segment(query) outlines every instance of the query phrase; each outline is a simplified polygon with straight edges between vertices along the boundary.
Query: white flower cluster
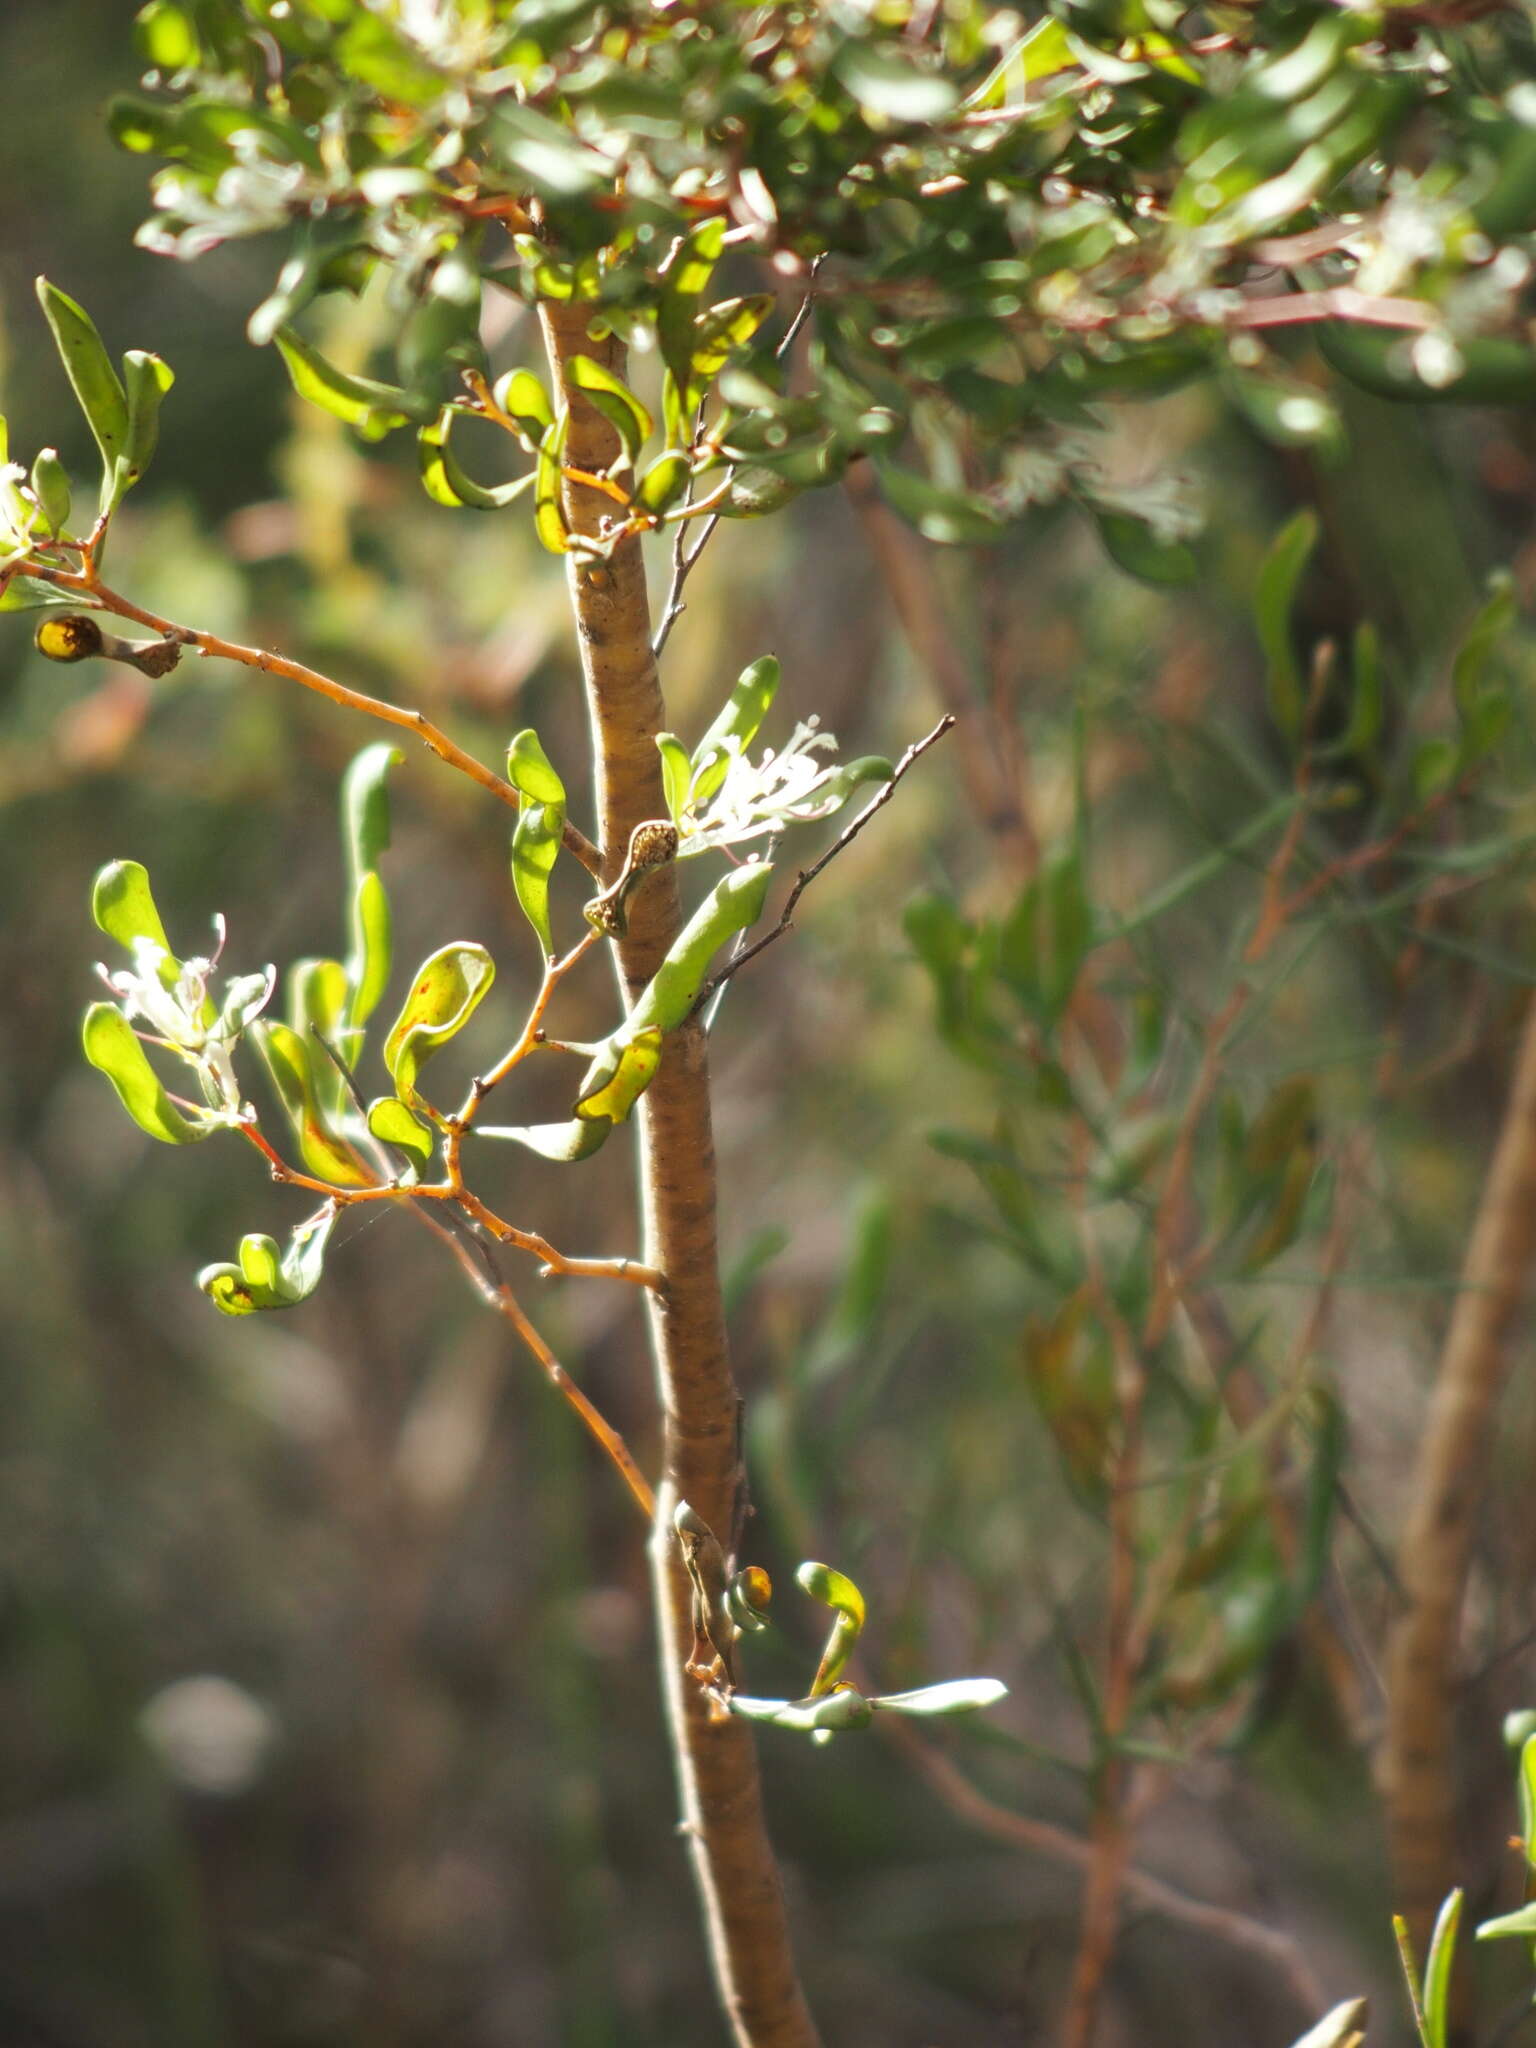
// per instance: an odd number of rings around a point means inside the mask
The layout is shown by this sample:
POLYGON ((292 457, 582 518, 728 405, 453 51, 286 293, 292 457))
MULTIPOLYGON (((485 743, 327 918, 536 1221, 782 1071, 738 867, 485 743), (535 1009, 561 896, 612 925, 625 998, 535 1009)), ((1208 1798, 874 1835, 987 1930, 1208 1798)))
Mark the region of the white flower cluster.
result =
POLYGON ((775 833, 788 824, 814 821, 838 809, 846 797, 837 762, 816 758, 822 752, 835 752, 836 736, 821 731, 815 715, 797 725, 791 738, 782 750, 767 749, 756 763, 750 759, 739 741, 730 738, 721 744, 731 757, 723 783, 701 809, 686 808, 678 822, 682 840, 679 858, 775 833))
POLYGON ((214 919, 218 940, 213 957, 177 961, 158 942, 142 935, 132 941, 133 968, 114 971, 99 963, 97 970, 131 1024, 140 1019, 148 1028, 137 1035, 178 1054, 196 1071, 207 1106, 198 1116, 209 1127, 239 1124, 246 1116, 232 1053, 244 1031, 270 1000, 276 981, 276 967, 231 979, 221 1002, 216 1003, 209 989, 225 944, 224 919, 214 919))

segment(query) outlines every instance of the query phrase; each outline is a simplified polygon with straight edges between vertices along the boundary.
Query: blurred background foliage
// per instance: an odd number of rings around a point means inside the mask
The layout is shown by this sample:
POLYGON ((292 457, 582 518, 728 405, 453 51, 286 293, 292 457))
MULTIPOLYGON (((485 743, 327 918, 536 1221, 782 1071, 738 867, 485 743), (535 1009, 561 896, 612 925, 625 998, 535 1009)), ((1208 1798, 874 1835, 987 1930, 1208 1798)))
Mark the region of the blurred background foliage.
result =
MULTIPOLYGON (((884 1690, 964 1669, 1005 1677, 1012 1701, 944 1746, 995 1807, 1082 1831, 1112 1755, 1136 1768, 1146 1867, 1293 1935, 1329 1996, 1388 1983, 1387 1893, 1369 1765, 1403 1480, 1529 989, 1535 444, 1528 417, 1339 398, 1338 445, 1283 446, 1210 379, 1120 418, 1113 460, 1127 485, 1175 474, 1205 511, 1198 583, 1166 593, 1124 576, 1084 521, 1043 509, 977 552, 938 550, 896 521, 863 475, 711 542, 666 657, 672 724, 696 734, 743 662, 771 647, 785 667, 779 717, 819 715, 850 751, 897 752, 948 707, 961 723, 806 902, 794 937, 730 989, 715 1035, 725 1237, 755 1508, 748 1553, 772 1569, 792 1641, 754 1663, 754 1691, 799 1690, 818 1632, 789 1589, 796 1558, 830 1557, 870 1596, 867 1669, 884 1690), (1165 1584, 1133 1701, 1108 1748, 1099 1690, 1111 1469, 1125 1447, 1115 1332, 1153 1309, 1155 1197, 1222 1009, 1240 987, 1170 1233, 1200 1284, 1146 1354, 1135 1541, 1165 1584), (1510 576, 1480 676, 1452 670, 1501 568, 1510 576), (1309 694, 1310 768, 1284 729, 1309 694), (1505 706, 1478 754, 1474 694, 1505 706), (1287 913, 1252 954, 1271 885, 1287 913)), ((281 1231, 300 1211, 232 1142, 170 1158, 129 1128, 77 1051, 90 974, 89 876, 112 856, 143 858, 183 947, 222 910, 240 967, 336 949, 343 920, 335 784, 368 731, 282 685, 192 662, 167 678, 42 662, 21 619, 0 633, 0 1115, 0 1556, 0 2038, 9 2044, 706 2043, 717 2039, 659 1733, 643 1565, 627 1499, 425 1235, 367 1211, 342 1217, 322 1293, 292 1316, 222 1322, 190 1283, 246 1229, 281 1231)), ((156 348, 178 371, 154 477, 117 518, 113 581, 156 610, 293 654, 430 715, 486 761, 534 723, 580 805, 584 723, 561 572, 520 518, 481 520, 425 501, 405 448, 367 449, 291 398, 280 362, 242 332, 272 266, 260 241, 182 267, 133 249, 144 179, 104 138, 101 102, 135 73, 127 11, 88 0, 11 0, 2 28, 0 405, 28 440, 80 454, 81 430, 30 290, 39 269, 93 308, 111 346, 156 348)), ((914 2048, 1038 2039, 1058 2009, 1078 1927, 1075 1870, 969 1823, 952 1785, 873 1737, 817 1750, 767 1731, 765 1771, 812 1995, 831 2041, 914 2048)), ((536 966, 508 886, 505 819, 422 754, 397 771, 391 881, 402 964, 452 936, 484 940, 503 980, 453 1054, 466 1077, 522 1013, 536 966)), ((1497 1447, 1474 1590, 1468 1881, 1487 1898, 1510 1880, 1500 1715, 1535 1685, 1528 1471, 1536 1405, 1517 1372, 1497 1447)), ((1231 2041, 1281 2048, 1309 2018, 1285 1969, 1131 1897, 1102 2040, 1231 2041)), ((626 1291, 557 1281, 529 1294, 550 1341, 647 1460, 650 1368, 626 1291)), ((497 1204, 562 1245, 619 1252, 635 1240, 625 1146, 570 1174, 507 1162, 497 1204)), ((327 342, 357 359, 376 337, 368 299, 331 314, 327 342)), ((606 1026, 597 978, 562 997, 572 1037, 606 1026)), ((527 318, 502 307, 497 362, 532 351, 527 318)))

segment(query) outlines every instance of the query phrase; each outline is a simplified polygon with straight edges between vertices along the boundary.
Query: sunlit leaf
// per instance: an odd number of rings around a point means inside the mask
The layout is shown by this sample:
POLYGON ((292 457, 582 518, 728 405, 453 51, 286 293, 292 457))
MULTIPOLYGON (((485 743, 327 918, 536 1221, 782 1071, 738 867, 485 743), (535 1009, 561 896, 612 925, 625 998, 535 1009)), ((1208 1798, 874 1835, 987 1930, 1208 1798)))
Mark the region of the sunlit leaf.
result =
POLYGON ((135 860, 116 860, 101 868, 94 880, 92 898, 92 916, 99 929, 131 951, 135 939, 146 938, 169 953, 169 942, 151 890, 147 869, 135 860))
POLYGON ((417 1106, 417 1078, 428 1061, 466 1025, 494 981, 495 965, 484 947, 474 942, 453 942, 437 950, 418 969, 410 991, 384 1046, 384 1061, 401 1099, 413 1108, 417 1106))
POLYGON ((592 1155, 604 1144, 613 1127, 611 1121, 602 1117, 578 1118, 569 1121, 525 1126, 472 1126, 474 1133, 479 1138, 512 1141, 555 1163, 575 1163, 592 1155))
POLYGON ((627 1025, 597 1054, 578 1092, 575 1113, 580 1118, 603 1117, 614 1123, 626 1121, 634 1106, 655 1075, 661 1059, 662 1031, 654 1026, 633 1031, 627 1025))
POLYGON ((634 465, 644 444, 653 432, 653 421, 648 410, 622 380, 595 358, 577 353, 569 359, 569 377, 618 433, 628 465, 634 465))
POLYGON ((313 1176, 344 1189, 364 1185, 370 1177, 332 1126, 325 1107, 326 1089, 322 1087, 316 1064, 327 1057, 316 1042, 303 1038, 287 1024, 267 1019, 256 1026, 255 1035, 279 1097, 295 1133, 305 1167, 313 1176))
POLYGON ((692 754, 691 802, 702 807, 723 785, 732 759, 751 745, 774 699, 780 682, 780 663, 771 655, 754 660, 740 675, 726 703, 692 754))
POLYGON ((144 1132, 162 1142, 179 1145, 195 1142, 209 1135, 209 1126, 189 1122, 170 1100, 133 1028, 118 1008, 103 1002, 90 1005, 83 1020, 82 1039, 87 1060, 107 1076, 129 1116, 144 1132))
POLYGON ((127 396, 94 323, 75 300, 41 276, 37 281, 38 298, 74 392, 100 451, 103 464, 102 506, 105 510, 112 501, 118 462, 127 453, 129 420, 127 396))

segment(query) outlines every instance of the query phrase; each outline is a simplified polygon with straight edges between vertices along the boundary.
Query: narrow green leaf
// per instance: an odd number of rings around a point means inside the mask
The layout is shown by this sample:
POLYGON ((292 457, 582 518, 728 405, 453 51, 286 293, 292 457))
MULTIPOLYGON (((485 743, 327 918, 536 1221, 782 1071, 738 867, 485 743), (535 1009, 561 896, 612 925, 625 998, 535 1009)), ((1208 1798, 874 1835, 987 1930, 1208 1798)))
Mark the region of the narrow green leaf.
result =
POLYGON ((689 379, 690 393, 696 403, 734 353, 748 344, 774 308, 774 299, 769 293, 721 300, 696 316, 689 379))
POLYGON ((701 904, 630 1013, 628 1028, 636 1033, 653 1026, 665 1032, 676 1028, 689 1016, 703 986, 711 962, 721 946, 737 932, 750 926, 761 914, 772 871, 767 863, 753 862, 728 874, 701 904))
POLYGON ((152 893, 147 871, 139 861, 113 860, 99 871, 93 884, 92 915, 97 927, 130 951, 136 939, 147 938, 170 954, 168 939, 152 893))
POLYGON ((376 866, 390 842, 391 824, 387 779, 390 769, 405 758, 390 742, 376 742, 355 755, 344 776, 341 795, 342 824, 349 879, 350 948, 345 970, 352 994, 347 1020, 352 1027, 362 1026, 372 1014, 387 985, 392 965, 392 918, 387 893, 376 866))
POLYGON ((996 542, 1005 530, 998 514, 986 501, 933 484, 928 478, 886 460, 876 459, 875 466, 882 490, 891 503, 924 537, 941 545, 960 545, 996 542))
POLYGON ((894 1695, 873 1697, 870 1703, 873 1707, 913 1715, 948 1715, 985 1709, 997 1704, 1008 1695, 1008 1687, 1000 1681, 986 1678, 949 1681, 894 1695))
MULTIPOLYGON (((663 288, 658 310, 658 339, 663 360, 675 381, 675 397, 688 389, 691 380, 696 316, 699 299, 723 250, 727 222, 717 216, 699 223, 682 239, 663 271, 663 288)), ((681 446, 687 439, 686 428, 674 423, 669 414, 667 439, 681 446)))
POLYGON ((413 984, 384 1046, 384 1061, 401 1099, 414 1109, 418 1102, 416 1083, 421 1070, 439 1049, 464 1028, 492 984, 496 969, 485 948, 474 942, 452 942, 431 955, 417 971, 413 984))
POLYGON ((692 774, 692 765, 690 757, 679 739, 669 732, 657 735, 656 743, 661 755, 664 791, 669 813, 674 822, 680 817, 687 800, 692 774))
POLYGON ((125 450, 114 479, 114 501, 143 477, 151 462, 158 443, 160 407, 165 396, 174 383, 174 373, 162 359, 145 351, 129 350, 124 358, 128 415, 125 450))
POLYGON ((569 369, 572 382, 581 389, 618 434, 628 463, 633 467, 643 446, 653 432, 653 422, 649 411, 621 380, 595 358, 579 354, 570 358, 569 369))
POLYGON ((1429 2048, 1417 1963, 1412 1940, 1406 1920, 1401 1915, 1394 1915, 1392 1923, 1394 1935, 1417 2034, 1422 2048, 1429 2048))
POLYGON ((559 554, 568 551, 567 528, 560 501, 561 469, 560 459, 564 444, 566 423, 563 417, 558 426, 545 434, 539 445, 535 476, 535 531, 540 542, 548 552, 559 554))
POLYGON ((1291 2048, 1362 2048, 1366 2038, 1365 2027, 1368 2016, 1368 2001, 1364 1998, 1354 1998, 1341 2002, 1293 2044, 1291 2048))
POLYGON ((319 353, 293 328, 284 326, 274 335, 296 392, 301 398, 356 429, 365 439, 376 440, 435 409, 425 407, 401 387, 342 371, 319 353))
POLYGON ((222 1313, 235 1316, 294 1306, 312 1294, 321 1276, 326 1246, 337 1212, 331 1209, 318 1219, 295 1230, 285 1254, 268 1235, 248 1234, 240 1240, 236 1262, 211 1265, 200 1270, 196 1282, 222 1313))
POLYGON ((1423 1990, 1423 2018, 1426 2048, 1447 2048, 1451 1981, 1464 1895, 1458 1887, 1450 1893, 1442 1904, 1433 1932, 1425 1967, 1423 1990))
POLYGON ((526 728, 515 735, 509 745, 507 759, 508 778, 523 797, 540 804, 564 806, 567 794, 562 781, 550 762, 534 729, 526 728))
POLYGON ((162 1142, 184 1146, 208 1136, 210 1127, 189 1122, 175 1107, 147 1058, 145 1050, 126 1018, 113 1005, 100 1001, 89 1006, 83 1022, 82 1041, 87 1061, 108 1077, 127 1113, 142 1130, 162 1142))
POLYGON ((1482 1923, 1477 1928, 1475 1938, 1480 1941, 1513 1937, 1536 1938, 1536 1900, 1517 1910, 1482 1923))
POLYGON ((469 477, 453 452, 450 441, 451 424, 459 409, 446 404, 435 421, 421 428, 418 437, 418 470, 424 488, 433 501, 448 507, 492 511, 506 508, 533 486, 536 472, 532 471, 504 485, 485 487, 469 477))
POLYGON ((654 1077, 660 1063, 663 1033, 655 1025, 634 1031, 626 1024, 597 1055, 582 1082, 574 1112, 580 1118, 603 1117, 614 1123, 627 1121, 638 1099, 654 1077))
POLYGON ((549 881, 561 847, 564 822, 564 804, 556 803, 544 804, 525 800, 514 828, 511 851, 512 878, 517 901, 538 939, 545 959, 553 956, 554 948, 549 908, 549 881))
POLYGON ((364 1186, 370 1177, 339 1138, 326 1115, 316 1062, 327 1058, 319 1045, 300 1036, 291 1026, 275 1020, 261 1020, 253 1029, 281 1103, 297 1138, 304 1165, 311 1174, 341 1188, 364 1186))
POLYGON ((1521 1746, 1519 1769, 1519 1803, 1522 1842, 1528 1866, 1536 1870, 1536 1732, 1527 1735, 1521 1746))
POLYGON ((1272 710, 1282 732, 1293 740, 1300 730, 1304 702, 1303 682, 1292 639, 1292 616, 1298 585, 1317 543, 1320 530, 1317 514, 1304 508, 1283 527, 1268 550, 1257 579, 1253 606, 1256 631, 1268 665, 1268 686, 1272 710))
POLYGON ((96 327, 77 302, 41 276, 37 279, 37 295, 78 402, 99 448, 103 464, 102 506, 105 510, 111 503, 118 461, 126 452, 128 440, 128 405, 126 395, 96 327))
POLYGON ((568 1122, 511 1127, 475 1125, 472 1129, 477 1137, 513 1141, 555 1163, 575 1163, 592 1155, 605 1142, 613 1127, 610 1119, 595 1117, 573 1119, 568 1122))
POLYGON ((723 784, 734 754, 748 749, 773 702, 780 681, 780 665, 774 656, 765 656, 753 662, 741 673, 727 701, 692 755, 693 776, 688 800, 696 806, 705 804, 723 784))
POLYGON ((854 1583, 834 1568, 815 1562, 804 1562, 797 1568, 796 1581, 806 1593, 834 1609, 836 1618, 810 1689, 810 1697, 814 1699, 831 1691, 848 1660, 865 1624, 866 1610, 862 1594, 854 1583))

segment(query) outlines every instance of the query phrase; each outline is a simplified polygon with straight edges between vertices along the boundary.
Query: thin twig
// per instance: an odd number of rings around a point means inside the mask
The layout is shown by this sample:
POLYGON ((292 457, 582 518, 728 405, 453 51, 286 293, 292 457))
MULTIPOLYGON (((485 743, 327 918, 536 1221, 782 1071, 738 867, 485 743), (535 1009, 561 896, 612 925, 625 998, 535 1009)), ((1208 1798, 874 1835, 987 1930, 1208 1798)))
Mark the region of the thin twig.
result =
MULTIPOLYGON (((1086 1873, 1090 1870, 1095 1853, 1091 1844, 1058 1825, 1011 1811, 978 1790, 949 1759, 892 1716, 878 1721, 879 1731, 906 1756, 952 1813, 980 1831, 1013 1848, 1036 1852, 1086 1873)), ((1248 1915, 1194 1897, 1132 1865, 1123 1872, 1123 1888, 1127 1901, 1259 1958, 1282 1975, 1303 2011, 1315 2013, 1326 2004, 1326 1996, 1294 1938, 1248 1915)))
MULTIPOLYGON (((400 707, 347 686, 303 664, 267 650, 250 647, 211 633, 188 628, 139 606, 99 581, 89 566, 77 574, 43 565, 29 571, 60 589, 74 591, 108 613, 136 621, 164 637, 195 648, 205 656, 233 661, 267 674, 281 676, 332 701, 416 736, 431 752, 513 809, 521 808, 518 790, 459 746, 421 712, 400 707)), ((567 819, 562 842, 591 874, 601 874, 601 856, 594 844, 567 819)))
POLYGON ((815 864, 800 871, 775 927, 741 953, 732 956, 718 974, 706 983, 690 1015, 696 1015, 741 968, 790 930, 794 912, 803 893, 822 871, 848 846, 881 807, 890 799, 898 784, 919 758, 957 723, 953 715, 946 713, 926 735, 911 744, 896 764, 892 775, 872 800, 842 832, 815 864))

